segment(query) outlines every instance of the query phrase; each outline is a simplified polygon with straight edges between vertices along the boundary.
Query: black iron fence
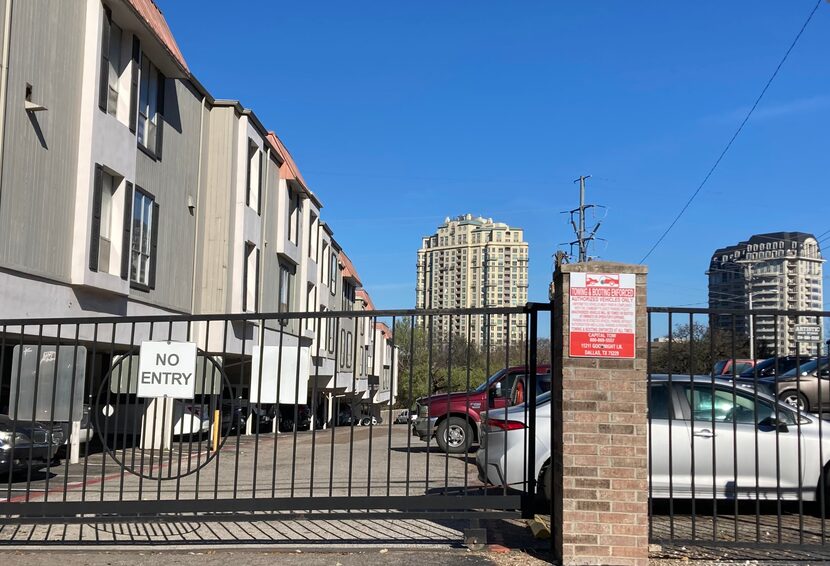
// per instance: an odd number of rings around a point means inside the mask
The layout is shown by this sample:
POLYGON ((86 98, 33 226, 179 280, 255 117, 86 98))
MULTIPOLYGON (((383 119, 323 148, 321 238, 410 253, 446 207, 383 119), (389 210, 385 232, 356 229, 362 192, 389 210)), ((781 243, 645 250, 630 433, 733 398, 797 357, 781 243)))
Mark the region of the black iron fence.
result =
POLYGON ((546 463, 536 464, 535 398, 550 388, 549 367, 537 360, 537 315, 547 304, 519 308, 254 314, 225 316, 168 316, 0 321, 0 524, 93 522, 249 518, 335 518, 416 517, 472 519, 528 514, 546 463))
POLYGON ((830 432, 825 411, 830 407, 830 371, 825 330, 830 312, 649 308, 649 394, 650 536, 653 542, 671 545, 731 545, 758 548, 819 548, 826 544, 830 467, 830 432))

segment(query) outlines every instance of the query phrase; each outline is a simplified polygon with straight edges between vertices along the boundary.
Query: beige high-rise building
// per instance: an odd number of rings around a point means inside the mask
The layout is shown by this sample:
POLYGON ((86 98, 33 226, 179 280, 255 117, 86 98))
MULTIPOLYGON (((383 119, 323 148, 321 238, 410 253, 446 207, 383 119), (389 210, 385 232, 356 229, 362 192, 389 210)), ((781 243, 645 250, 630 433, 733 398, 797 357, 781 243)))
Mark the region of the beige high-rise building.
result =
MULTIPOLYGON (((521 306, 527 302, 528 278, 528 244, 523 241, 523 229, 468 214, 454 219, 446 218, 435 234, 424 237, 418 254, 416 296, 416 309, 449 309, 521 306)), ((469 338, 470 342, 481 346, 490 345, 503 344, 508 340, 512 344, 519 344, 525 340, 526 332, 525 320, 522 316, 492 315, 433 316, 433 331, 440 336, 447 336, 451 328, 453 334, 469 338)))
MULTIPOLYGON (((714 309, 746 309, 774 311, 823 311, 823 259, 818 240, 811 234, 800 232, 777 232, 751 236, 749 240, 717 250, 712 256, 707 274, 709 278, 709 308, 714 309)), ((798 324, 824 323, 821 317, 756 315, 753 329, 747 316, 714 315, 711 324, 719 329, 749 337, 778 355, 794 355, 796 351, 795 329, 798 324)), ((799 353, 803 355, 815 355, 820 344, 801 344, 799 353)))

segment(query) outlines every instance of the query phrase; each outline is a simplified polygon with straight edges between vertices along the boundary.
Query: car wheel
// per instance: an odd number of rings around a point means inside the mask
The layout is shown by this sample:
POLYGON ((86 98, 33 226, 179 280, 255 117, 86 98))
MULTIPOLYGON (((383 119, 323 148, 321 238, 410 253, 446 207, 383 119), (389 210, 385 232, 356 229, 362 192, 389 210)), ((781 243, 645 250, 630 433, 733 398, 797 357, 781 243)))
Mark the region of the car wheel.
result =
POLYGON ((789 405, 803 412, 809 412, 810 409, 808 400, 803 394, 796 391, 787 391, 782 396, 782 400, 789 405))
POLYGON ((459 417, 451 417, 441 422, 437 429, 437 443, 440 449, 446 453, 451 454, 460 454, 468 452, 473 442, 473 432, 467 420, 459 417))

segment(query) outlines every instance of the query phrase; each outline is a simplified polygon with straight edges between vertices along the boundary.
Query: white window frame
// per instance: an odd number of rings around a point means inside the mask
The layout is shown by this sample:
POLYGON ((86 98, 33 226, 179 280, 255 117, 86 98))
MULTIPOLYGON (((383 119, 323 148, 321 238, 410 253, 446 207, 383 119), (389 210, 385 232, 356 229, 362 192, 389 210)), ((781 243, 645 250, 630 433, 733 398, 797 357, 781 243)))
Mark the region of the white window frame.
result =
POLYGON ((159 70, 142 51, 140 66, 138 113, 137 124, 137 139, 139 144, 153 154, 157 153, 158 143, 158 92, 159 70))
POLYGON ((153 212, 155 200, 153 196, 136 186, 134 190, 132 212, 132 237, 130 251, 130 281, 149 288, 150 282, 150 272, 152 264, 152 235, 154 218, 153 212), (149 217, 145 223, 145 215, 149 217))

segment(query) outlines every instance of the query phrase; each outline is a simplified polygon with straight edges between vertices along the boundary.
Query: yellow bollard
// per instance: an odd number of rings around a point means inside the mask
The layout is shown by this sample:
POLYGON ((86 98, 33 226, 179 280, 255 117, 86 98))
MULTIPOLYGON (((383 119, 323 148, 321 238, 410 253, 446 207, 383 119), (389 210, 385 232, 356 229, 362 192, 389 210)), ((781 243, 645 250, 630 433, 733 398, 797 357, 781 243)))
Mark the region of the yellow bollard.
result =
POLYGON ((220 410, 216 408, 214 415, 212 440, 213 440, 212 446, 215 453, 218 449, 219 442, 221 423, 220 410))

